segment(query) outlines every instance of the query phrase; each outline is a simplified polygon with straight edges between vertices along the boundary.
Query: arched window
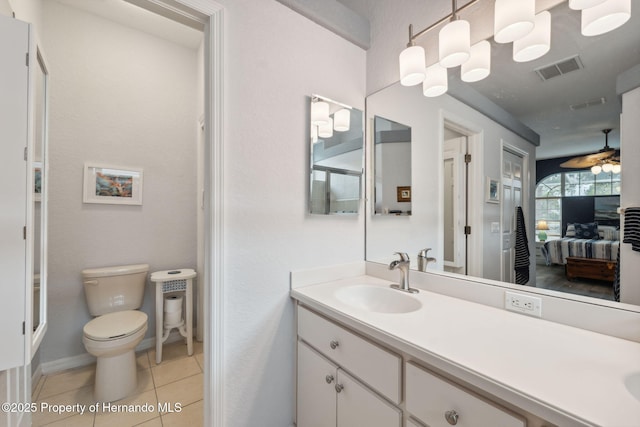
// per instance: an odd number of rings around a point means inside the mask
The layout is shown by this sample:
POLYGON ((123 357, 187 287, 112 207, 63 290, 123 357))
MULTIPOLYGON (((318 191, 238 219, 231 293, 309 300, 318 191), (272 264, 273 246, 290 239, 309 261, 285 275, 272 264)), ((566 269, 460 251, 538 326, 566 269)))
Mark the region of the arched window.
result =
POLYGON ((563 173, 559 173, 549 176, 540 181, 536 187, 536 207, 535 214, 536 224, 542 220, 546 221, 549 229, 546 233, 549 239, 556 239, 561 237, 562 229, 561 225, 562 215, 562 205, 561 201, 563 192, 563 173))

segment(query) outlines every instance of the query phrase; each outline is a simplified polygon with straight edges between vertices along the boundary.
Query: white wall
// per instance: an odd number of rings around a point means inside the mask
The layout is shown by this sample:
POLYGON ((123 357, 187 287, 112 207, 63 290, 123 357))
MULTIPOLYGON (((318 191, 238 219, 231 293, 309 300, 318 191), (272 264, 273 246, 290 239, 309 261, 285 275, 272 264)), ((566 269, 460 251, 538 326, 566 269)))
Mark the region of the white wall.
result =
MULTIPOLYGON (((622 164, 621 179, 623 188, 621 194, 621 207, 640 207, 640 168, 640 146, 637 139, 640 132, 640 123, 638 119, 640 115, 640 87, 623 94, 622 100, 623 112, 621 118, 621 149, 624 153, 624 160, 622 164)), ((638 279, 640 275, 640 253, 634 252, 629 244, 621 244, 620 249, 621 265, 621 301, 630 304, 640 304, 640 287, 638 279)))
MULTIPOLYGON (((82 328, 89 319, 80 272, 85 268, 149 262, 152 271, 183 267, 194 268, 196 263, 196 132, 197 128, 196 89, 197 52, 57 3, 44 1, 43 44, 50 71, 50 115, 49 138, 50 155, 49 268, 49 328, 41 348, 41 361, 46 362, 85 353, 82 341, 82 328), (144 168, 143 206, 82 204, 83 164, 86 160, 108 165, 144 168)), ((149 316, 149 337, 154 335, 155 319, 154 288, 148 282, 143 309, 149 316)))
POLYGON ((280 427, 292 425, 294 412, 295 334, 292 302, 289 297, 289 271, 360 260, 364 258, 364 216, 312 216, 308 214, 309 164, 309 96, 314 93, 363 109, 365 92, 365 52, 336 35, 273 0, 221 0, 225 8, 225 104, 224 245, 225 339, 224 344, 226 425, 237 427, 280 427))

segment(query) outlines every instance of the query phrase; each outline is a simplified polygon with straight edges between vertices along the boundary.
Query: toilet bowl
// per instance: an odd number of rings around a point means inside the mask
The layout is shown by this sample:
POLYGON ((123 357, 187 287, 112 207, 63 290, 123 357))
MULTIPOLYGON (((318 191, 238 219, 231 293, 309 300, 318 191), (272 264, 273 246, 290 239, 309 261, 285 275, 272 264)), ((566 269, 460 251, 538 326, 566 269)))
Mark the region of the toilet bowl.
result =
POLYGON ((83 270, 83 282, 90 313, 96 317, 84 326, 82 339, 87 352, 97 358, 94 392, 94 398, 101 402, 109 402, 121 399, 132 393, 137 388, 137 373, 135 349, 144 337, 148 327, 147 323, 148 317, 146 313, 137 310, 142 304, 148 267, 145 263, 136 265, 83 270))

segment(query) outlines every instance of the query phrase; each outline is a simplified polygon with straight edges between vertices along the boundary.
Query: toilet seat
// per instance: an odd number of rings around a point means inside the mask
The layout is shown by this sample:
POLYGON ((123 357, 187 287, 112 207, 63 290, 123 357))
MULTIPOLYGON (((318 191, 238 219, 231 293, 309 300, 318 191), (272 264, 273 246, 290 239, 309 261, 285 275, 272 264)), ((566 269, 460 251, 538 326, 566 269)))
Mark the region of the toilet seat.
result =
POLYGON ((110 313, 97 317, 86 324, 83 329, 84 334, 86 338, 97 341, 110 341, 123 338, 132 335, 146 327, 147 323, 147 317, 146 313, 136 310, 127 310, 123 311, 110 313))

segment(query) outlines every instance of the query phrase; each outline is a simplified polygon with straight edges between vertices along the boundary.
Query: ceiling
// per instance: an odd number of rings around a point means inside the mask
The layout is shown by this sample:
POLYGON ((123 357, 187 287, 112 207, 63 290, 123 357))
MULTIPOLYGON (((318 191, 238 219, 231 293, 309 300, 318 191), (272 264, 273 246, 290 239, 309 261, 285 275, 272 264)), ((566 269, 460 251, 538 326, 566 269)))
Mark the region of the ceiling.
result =
MULTIPOLYGON (((599 150, 604 146, 604 136, 601 129, 614 128, 609 137, 609 146, 619 147, 619 117, 621 105, 615 89, 617 75, 640 63, 640 0, 632 0, 632 18, 621 27, 607 34, 593 37, 585 37, 580 34, 580 12, 568 9, 566 1, 552 8, 552 35, 551 50, 541 58, 527 63, 517 63, 512 60, 512 44, 499 44, 492 41, 492 68, 490 77, 469 85, 502 107, 540 135, 541 143, 537 150, 537 159, 551 158, 589 153, 599 150), (546 81, 542 80, 534 70, 578 54, 584 68, 546 81), (583 104, 603 97, 606 103, 579 109, 571 109, 570 105, 583 104)), ((369 20, 375 19, 376 3, 369 0, 337 0, 369 20)), ((474 13, 473 8, 492 7, 493 2, 485 0, 469 8, 469 13, 474 13)), ((416 18, 412 23, 418 30, 426 27, 432 22, 421 22, 416 18)), ((437 31, 432 31, 423 37, 437 38, 437 31)), ((406 26, 396 30, 405 33, 406 26)), ((459 73, 454 67, 450 72, 459 73)))

